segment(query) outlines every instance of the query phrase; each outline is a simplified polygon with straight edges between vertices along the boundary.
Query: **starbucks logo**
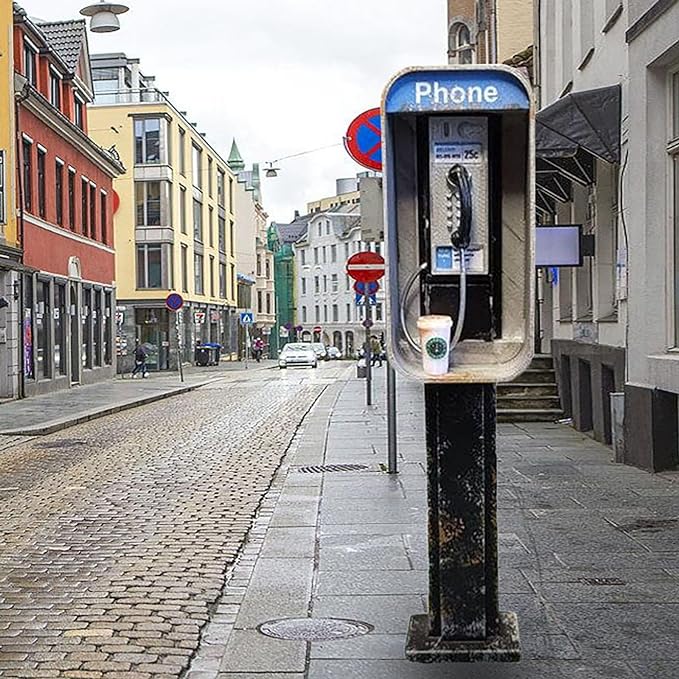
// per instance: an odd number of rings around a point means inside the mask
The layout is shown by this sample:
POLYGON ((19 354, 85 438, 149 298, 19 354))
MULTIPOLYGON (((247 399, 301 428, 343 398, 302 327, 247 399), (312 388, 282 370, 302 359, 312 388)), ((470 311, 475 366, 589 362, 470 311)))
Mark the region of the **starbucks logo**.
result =
POLYGON ((439 337, 432 337, 426 342, 425 349, 429 357, 433 359, 441 359, 445 357, 447 350, 447 342, 443 339, 439 337))

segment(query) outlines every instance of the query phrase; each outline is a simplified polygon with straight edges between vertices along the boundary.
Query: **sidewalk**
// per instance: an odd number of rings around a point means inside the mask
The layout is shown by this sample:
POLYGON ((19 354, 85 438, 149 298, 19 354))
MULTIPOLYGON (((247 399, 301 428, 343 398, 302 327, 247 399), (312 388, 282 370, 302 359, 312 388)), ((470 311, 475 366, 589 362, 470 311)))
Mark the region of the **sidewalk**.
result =
MULTIPOLYGON (((43 435, 64 429, 79 423, 190 391, 237 372, 245 372, 245 364, 238 362, 223 362, 216 366, 201 368, 190 366, 185 367, 184 382, 180 381, 179 373, 150 373, 147 379, 131 379, 129 374, 104 382, 0 404, 0 436, 43 435)), ((250 362, 247 371, 262 370, 275 366, 274 361, 259 363, 250 362)))
POLYGON ((415 664, 402 659, 409 616, 427 610, 426 501, 421 386, 399 382, 400 474, 394 478, 382 472, 386 457, 383 371, 377 370, 376 407, 364 407, 364 382, 355 380, 330 386, 305 421, 266 498, 212 618, 204 629, 201 646, 187 676, 191 679, 417 679, 421 678, 486 679, 667 679, 679 677, 679 652, 675 636, 679 625, 679 527, 677 474, 657 476, 611 463, 612 451, 567 427, 554 424, 500 425, 498 482, 501 608, 519 614, 523 660, 516 664, 415 664), (286 641, 261 634, 261 624, 287 618, 326 619, 324 626, 305 631, 299 623, 286 624, 286 641), (364 623, 369 634, 327 641, 307 641, 344 631, 337 617, 364 623), (364 469, 322 472, 313 465, 365 465, 364 469))

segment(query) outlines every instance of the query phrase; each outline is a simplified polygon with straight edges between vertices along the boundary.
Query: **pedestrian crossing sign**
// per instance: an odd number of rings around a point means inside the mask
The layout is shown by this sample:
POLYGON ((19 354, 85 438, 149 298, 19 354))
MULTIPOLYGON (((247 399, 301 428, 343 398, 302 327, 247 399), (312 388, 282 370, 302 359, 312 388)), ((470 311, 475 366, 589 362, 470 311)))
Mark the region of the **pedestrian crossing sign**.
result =
POLYGON ((250 325, 254 323, 254 315, 252 311, 240 312, 240 325, 250 325))

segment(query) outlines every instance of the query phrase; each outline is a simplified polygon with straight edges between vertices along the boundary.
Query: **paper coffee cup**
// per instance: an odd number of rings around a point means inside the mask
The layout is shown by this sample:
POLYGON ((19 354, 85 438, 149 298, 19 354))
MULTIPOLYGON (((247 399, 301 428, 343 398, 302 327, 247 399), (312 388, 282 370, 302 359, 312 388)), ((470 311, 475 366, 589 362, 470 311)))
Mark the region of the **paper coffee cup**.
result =
POLYGON ((422 351, 423 369, 425 373, 434 376, 446 375, 449 370, 450 337, 452 325, 452 317, 443 315, 429 315, 419 317, 417 323, 422 351))

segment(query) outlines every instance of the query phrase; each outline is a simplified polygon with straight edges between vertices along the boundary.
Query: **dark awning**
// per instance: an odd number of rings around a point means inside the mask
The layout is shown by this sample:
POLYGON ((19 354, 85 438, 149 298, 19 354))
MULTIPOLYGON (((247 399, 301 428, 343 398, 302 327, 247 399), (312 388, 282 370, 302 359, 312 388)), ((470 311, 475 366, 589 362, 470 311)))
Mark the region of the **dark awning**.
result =
POLYGON ((538 158, 550 159, 575 157, 581 149, 609 163, 620 163, 621 91, 620 85, 606 87, 570 93, 544 109, 538 112, 536 119, 536 154, 538 158))

